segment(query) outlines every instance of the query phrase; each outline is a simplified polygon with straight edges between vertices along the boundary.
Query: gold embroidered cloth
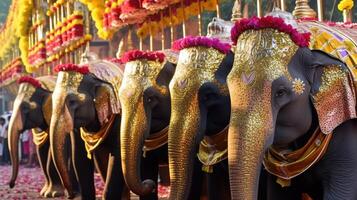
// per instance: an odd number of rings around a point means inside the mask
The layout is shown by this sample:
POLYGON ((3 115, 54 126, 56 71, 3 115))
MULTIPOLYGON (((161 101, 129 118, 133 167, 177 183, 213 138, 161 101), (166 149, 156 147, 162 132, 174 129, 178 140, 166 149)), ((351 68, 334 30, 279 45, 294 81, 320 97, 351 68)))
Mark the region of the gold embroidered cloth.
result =
POLYGON ((227 144, 228 130, 228 126, 219 133, 212 136, 205 136, 203 140, 201 142, 199 146, 199 152, 197 155, 198 158, 203 165, 202 170, 208 173, 212 173, 213 171, 213 166, 218 163, 226 159, 228 155, 227 144))
POLYGON ((99 116, 100 118, 100 122, 106 122, 110 115, 113 114, 119 114, 121 109, 120 103, 119 100, 119 90, 123 77, 123 72, 119 65, 116 64, 105 60, 93 60, 95 61, 90 61, 88 64, 90 73, 94 74, 97 78, 101 80, 110 84, 114 92, 110 94, 110 99, 109 97, 111 110, 112 113, 109 113, 108 116, 99 116))
POLYGON ((91 154, 95 149, 97 147, 105 140, 109 132, 112 127, 115 117, 115 115, 112 115, 109 120, 99 131, 95 133, 91 133, 87 131, 83 128, 80 128, 80 131, 81 137, 85 143, 85 147, 87 152, 87 156, 90 160, 92 158, 91 155, 91 154))
POLYGON ((320 129, 318 129, 303 147, 297 150, 292 152, 288 152, 284 149, 277 149, 272 146, 267 151, 264 156, 263 163, 267 171, 272 174, 278 177, 277 182, 283 186, 289 186, 291 179, 301 174, 314 164, 321 159, 326 151, 330 141, 332 137, 332 134, 326 134, 322 133, 320 129))
POLYGON ((347 66, 352 73, 355 83, 357 80, 357 75, 356 77, 357 69, 357 27, 350 27, 343 25, 337 24, 333 26, 330 26, 325 23, 316 21, 303 21, 299 23, 299 27, 304 31, 311 33, 311 37, 310 44, 309 48, 313 50, 320 50, 346 63, 347 66))
POLYGON ((144 158, 147 151, 151 151, 159 148, 167 144, 168 140, 168 127, 167 127, 162 130, 158 132, 151 135, 145 140, 143 148, 144 156, 144 158))

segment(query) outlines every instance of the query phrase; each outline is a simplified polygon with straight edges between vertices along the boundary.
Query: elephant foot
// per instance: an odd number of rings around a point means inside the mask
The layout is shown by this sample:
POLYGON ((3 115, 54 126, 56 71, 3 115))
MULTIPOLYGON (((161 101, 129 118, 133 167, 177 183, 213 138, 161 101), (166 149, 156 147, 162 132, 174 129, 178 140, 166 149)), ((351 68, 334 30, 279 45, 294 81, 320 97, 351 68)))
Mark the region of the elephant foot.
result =
POLYGON ((45 192, 47 191, 48 185, 46 182, 45 184, 41 190, 40 193, 41 196, 45 196, 45 192))
POLYGON ((64 191, 61 185, 52 185, 48 187, 46 191, 44 196, 48 198, 50 198, 59 197, 64 195, 64 191))

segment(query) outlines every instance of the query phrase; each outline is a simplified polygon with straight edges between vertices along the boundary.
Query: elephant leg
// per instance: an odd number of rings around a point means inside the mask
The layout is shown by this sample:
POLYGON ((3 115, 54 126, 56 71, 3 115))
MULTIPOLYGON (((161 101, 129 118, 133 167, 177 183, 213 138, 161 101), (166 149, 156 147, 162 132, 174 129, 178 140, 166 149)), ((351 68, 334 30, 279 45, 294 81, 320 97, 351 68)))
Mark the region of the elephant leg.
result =
POLYGON ((45 183, 43 187, 40 192, 40 195, 43 196, 44 196, 50 181, 49 178, 49 176, 46 169, 48 157, 49 147, 49 142, 47 141, 41 146, 36 146, 36 149, 38 158, 40 165, 41 168, 45 176, 45 183))
POLYGON ((223 165, 227 164, 225 163, 226 164, 220 163, 216 166, 214 166, 213 173, 210 173, 206 174, 207 178, 207 185, 208 199, 211 200, 231 200, 230 191, 229 181, 228 168, 227 171, 223 168, 222 164, 223 165))
POLYGON ((154 152, 150 152, 146 154, 146 158, 142 158, 141 163, 141 174, 142 180, 146 180, 149 179, 154 181, 156 186, 156 188, 152 194, 145 196, 140 196, 140 200, 157 200, 158 198, 158 179, 159 165, 157 159, 155 158, 155 154, 154 152))
POLYGON ((95 157, 97 158, 101 158, 106 156, 108 161, 106 166, 103 166, 103 163, 98 163, 100 168, 99 170, 103 172, 105 171, 104 167, 105 167, 107 168, 106 173, 107 171, 105 185, 103 193, 103 199, 108 200, 113 200, 117 199, 123 195, 124 187, 126 187, 125 185, 124 178, 122 172, 121 161, 120 157, 119 150, 118 148, 113 148, 110 152, 109 148, 102 145, 102 147, 95 151, 95 157))
POLYGON ((77 180, 78 180, 79 187, 81 194, 81 199, 84 200, 95 200, 95 196, 94 175, 93 177, 94 168, 93 161, 87 158, 87 152, 86 152, 84 143, 79 134, 75 132, 71 133, 71 138, 72 162, 77 180))
POLYGON ((62 184, 60 178, 56 169, 54 163, 52 159, 52 156, 49 149, 48 151, 48 156, 46 168, 49 178, 49 184, 46 191, 45 192, 44 196, 47 197, 56 197, 63 196, 64 194, 64 189, 62 186, 62 184))
POLYGON ((93 154, 93 157, 95 165, 95 167, 97 170, 97 171, 101 176, 104 182, 106 182, 108 165, 109 160, 109 156, 110 152, 102 146, 98 146, 93 154))

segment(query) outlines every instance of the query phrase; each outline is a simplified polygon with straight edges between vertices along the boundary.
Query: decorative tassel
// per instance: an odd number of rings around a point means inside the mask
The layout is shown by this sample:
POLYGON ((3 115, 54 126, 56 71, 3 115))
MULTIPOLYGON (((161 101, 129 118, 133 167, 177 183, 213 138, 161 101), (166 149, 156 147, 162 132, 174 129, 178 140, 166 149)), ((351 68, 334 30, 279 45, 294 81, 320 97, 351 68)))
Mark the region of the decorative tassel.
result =
POLYGON ((283 179, 278 177, 276 181, 276 183, 277 183, 282 187, 289 187, 291 184, 291 180, 289 179, 283 179))
POLYGON ((203 165, 202 167, 202 171, 206 172, 207 173, 213 173, 213 166, 209 165, 203 165))

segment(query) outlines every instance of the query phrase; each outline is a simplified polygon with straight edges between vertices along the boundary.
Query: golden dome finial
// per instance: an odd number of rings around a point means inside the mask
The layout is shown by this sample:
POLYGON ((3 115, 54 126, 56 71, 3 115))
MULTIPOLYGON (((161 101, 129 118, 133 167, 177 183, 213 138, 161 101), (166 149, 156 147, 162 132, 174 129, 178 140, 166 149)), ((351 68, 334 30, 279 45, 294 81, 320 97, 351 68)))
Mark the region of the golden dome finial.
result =
POLYGON ((316 17, 316 13, 309 5, 309 0, 296 0, 296 4, 295 8, 293 12, 293 15, 297 18, 314 18, 316 17))
POLYGON ((235 0, 234 5, 232 11, 231 21, 233 22, 237 21, 242 18, 242 14, 241 10, 242 8, 242 4, 241 0, 235 0))

